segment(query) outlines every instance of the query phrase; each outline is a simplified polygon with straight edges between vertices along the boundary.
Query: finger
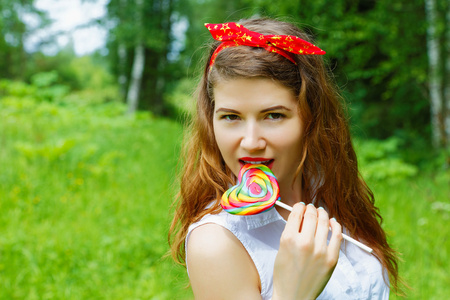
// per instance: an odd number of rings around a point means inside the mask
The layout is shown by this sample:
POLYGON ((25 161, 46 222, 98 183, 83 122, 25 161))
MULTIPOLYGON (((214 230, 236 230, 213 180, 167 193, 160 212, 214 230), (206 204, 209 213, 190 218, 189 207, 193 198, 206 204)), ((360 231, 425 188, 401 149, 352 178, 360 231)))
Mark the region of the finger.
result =
POLYGON ((330 221, 329 220, 328 213, 321 207, 317 208, 318 216, 317 227, 316 231, 315 240, 319 248, 320 247, 326 247, 327 245, 327 241, 329 230, 329 225, 330 221))
POLYGON ((293 206, 292 211, 289 216, 286 224, 285 231, 287 232, 294 233, 298 233, 303 217, 303 216, 305 209, 305 204, 301 202, 297 203, 293 206))
POLYGON ((303 222, 302 226, 301 233, 305 242, 313 242, 314 240, 315 235, 317 226, 317 209, 312 204, 308 204, 304 215, 303 218, 303 222))
POLYGON ((342 228, 340 224, 333 218, 330 221, 331 231, 332 229, 332 235, 329 243, 328 248, 331 253, 339 253, 340 246, 342 241, 342 228))

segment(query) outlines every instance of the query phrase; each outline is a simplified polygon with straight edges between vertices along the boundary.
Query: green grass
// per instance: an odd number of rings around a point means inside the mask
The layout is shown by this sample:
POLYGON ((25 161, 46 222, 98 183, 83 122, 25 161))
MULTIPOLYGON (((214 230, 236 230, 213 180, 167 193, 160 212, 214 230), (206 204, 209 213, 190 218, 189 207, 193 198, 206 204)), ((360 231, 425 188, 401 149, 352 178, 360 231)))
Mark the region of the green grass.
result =
POLYGON ((177 123, 161 119, 144 117, 133 119, 122 116, 123 107, 113 104, 94 107, 52 105, 47 103, 39 104, 33 101, 3 98, 0 102, 0 283, 0 299, 192 299, 190 291, 184 288, 187 281, 184 269, 174 265, 170 258, 163 258, 168 250, 167 235, 170 218, 169 208, 173 198, 172 185, 174 178, 181 128, 177 123))
MULTIPOLYGON (((448 173, 437 176, 422 175, 393 184, 374 184, 373 188, 376 198, 376 203, 379 207, 384 220, 383 226, 387 232, 391 245, 400 252, 402 261, 399 266, 400 274, 412 289, 406 289, 407 299, 447 299, 450 288, 450 278, 449 274, 450 266, 450 177, 448 173)), ((392 299, 400 299, 398 296, 392 299)))
MULTIPOLYGON (((177 266, 168 258, 163 257, 168 252, 167 235, 171 214, 170 207, 174 193, 173 186, 181 133, 181 126, 172 121, 140 115, 135 118, 123 117, 123 106, 116 104, 87 105, 62 103, 58 104, 39 103, 30 98, 2 97, 0 104, 0 299, 192 299, 192 293, 186 288, 187 280, 185 269, 177 266)), ((407 291, 407 299, 446 299, 449 283, 449 207, 450 192, 448 174, 441 172, 439 176, 421 174, 392 182, 375 181, 371 184, 384 219, 383 225, 393 246, 402 253, 401 274, 413 289, 407 291)))

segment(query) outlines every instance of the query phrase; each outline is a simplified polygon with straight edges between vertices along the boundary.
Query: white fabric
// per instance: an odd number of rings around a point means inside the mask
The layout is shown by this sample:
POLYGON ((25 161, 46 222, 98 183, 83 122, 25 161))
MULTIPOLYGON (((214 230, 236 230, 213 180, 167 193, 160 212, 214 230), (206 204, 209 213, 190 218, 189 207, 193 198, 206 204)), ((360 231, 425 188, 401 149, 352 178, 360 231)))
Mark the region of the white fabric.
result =
MULTIPOLYGON (((261 280, 261 295, 263 300, 272 298, 274 261, 278 251, 281 234, 284 229, 286 222, 274 208, 261 214, 249 216, 239 216, 230 214, 223 211, 216 215, 209 214, 202 218, 199 222, 192 224, 189 228, 186 240, 187 245, 190 233, 196 228, 207 223, 213 223, 224 227, 234 234, 244 246, 255 264, 261 280)), ((337 265, 326 287, 317 299, 321 300, 342 299, 362 300, 373 299, 389 299, 389 288, 383 280, 383 269, 378 260, 372 255, 344 240, 341 247, 337 265)))

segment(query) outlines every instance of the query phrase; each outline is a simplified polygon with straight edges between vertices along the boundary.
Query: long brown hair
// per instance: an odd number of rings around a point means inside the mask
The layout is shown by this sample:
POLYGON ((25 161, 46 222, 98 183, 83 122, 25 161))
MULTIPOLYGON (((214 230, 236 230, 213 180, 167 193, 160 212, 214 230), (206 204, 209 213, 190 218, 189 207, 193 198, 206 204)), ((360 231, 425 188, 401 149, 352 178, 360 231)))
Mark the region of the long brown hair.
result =
MULTIPOLYGON (((271 53, 261 48, 241 46, 228 48, 221 51, 217 57, 213 68, 209 72, 209 60, 214 50, 220 43, 215 41, 211 46, 197 91, 196 113, 189 124, 187 137, 184 143, 180 191, 175 203, 176 209, 169 235, 173 258, 180 263, 185 264, 185 240, 189 225, 199 220, 208 213, 217 213, 221 211, 218 200, 230 184, 234 183, 234 176, 223 160, 214 137, 213 122, 214 97, 213 92, 214 84, 222 80, 237 78, 269 78, 275 80, 292 89, 298 97, 299 113, 305 127, 304 136, 303 160, 298 167, 298 173, 302 175, 303 199, 307 203, 318 198, 328 209, 330 216, 334 216, 352 235, 363 241, 374 250, 374 254, 388 272, 391 285, 396 290, 398 286, 398 270, 396 252, 388 245, 385 233, 381 227, 382 218, 374 204, 374 196, 358 172, 357 158, 353 148, 346 116, 343 109, 343 102, 332 79, 325 68, 322 57, 317 55, 294 55, 297 65, 278 54, 271 53)), ((264 34, 294 35, 310 42, 311 38, 292 24, 269 19, 251 19, 238 22, 251 30, 264 34)))

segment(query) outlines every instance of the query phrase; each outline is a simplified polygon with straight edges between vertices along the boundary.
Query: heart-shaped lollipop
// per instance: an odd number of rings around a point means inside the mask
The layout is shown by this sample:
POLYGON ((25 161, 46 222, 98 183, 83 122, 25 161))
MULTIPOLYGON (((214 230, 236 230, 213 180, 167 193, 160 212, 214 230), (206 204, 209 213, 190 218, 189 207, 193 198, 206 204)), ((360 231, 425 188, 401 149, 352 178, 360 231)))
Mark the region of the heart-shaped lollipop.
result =
MULTIPOLYGON (((222 208, 229 213, 239 215, 252 215, 260 213, 270 209, 276 204, 291 212, 293 208, 278 200, 280 199, 278 183, 273 173, 267 166, 259 164, 246 164, 241 169, 238 175, 238 183, 226 191, 223 195, 221 201, 222 208)), ((349 236, 343 234, 343 238, 370 253, 374 250, 349 236)))
POLYGON ((241 169, 238 175, 238 180, 237 184, 226 191, 223 195, 221 201, 222 208, 229 213, 239 215, 252 215, 260 213, 273 207, 275 203, 279 198, 279 188, 278 183, 273 173, 267 166, 260 164, 246 164, 241 169))

